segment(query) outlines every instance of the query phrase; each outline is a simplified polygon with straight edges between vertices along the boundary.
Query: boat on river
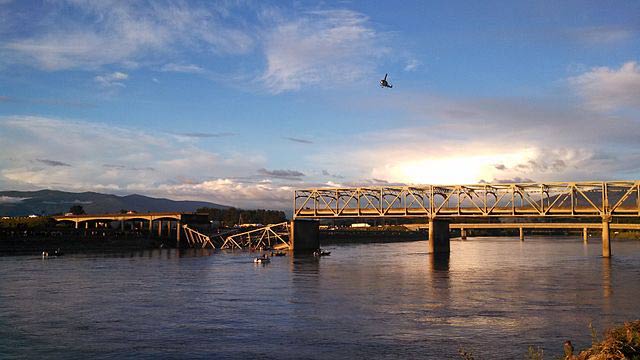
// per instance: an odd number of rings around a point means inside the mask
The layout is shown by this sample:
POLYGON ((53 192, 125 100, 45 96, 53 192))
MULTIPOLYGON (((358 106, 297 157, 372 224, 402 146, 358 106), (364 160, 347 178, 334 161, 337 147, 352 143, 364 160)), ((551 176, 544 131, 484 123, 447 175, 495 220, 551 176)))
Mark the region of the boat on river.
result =
POLYGON ((259 264, 265 264, 270 262, 270 260, 268 256, 266 255, 262 255, 264 256, 257 257, 254 259, 254 263, 259 264))

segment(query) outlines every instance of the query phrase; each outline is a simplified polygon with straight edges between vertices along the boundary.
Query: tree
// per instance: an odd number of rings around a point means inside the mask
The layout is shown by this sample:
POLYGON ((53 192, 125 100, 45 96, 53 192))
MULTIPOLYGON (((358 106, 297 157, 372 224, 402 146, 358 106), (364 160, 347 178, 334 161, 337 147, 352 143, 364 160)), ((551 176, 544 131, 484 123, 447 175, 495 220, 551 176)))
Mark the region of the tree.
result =
POLYGON ((74 205, 70 207, 69 212, 73 214, 74 215, 79 215, 86 214, 85 209, 84 211, 83 206, 79 205, 74 205))

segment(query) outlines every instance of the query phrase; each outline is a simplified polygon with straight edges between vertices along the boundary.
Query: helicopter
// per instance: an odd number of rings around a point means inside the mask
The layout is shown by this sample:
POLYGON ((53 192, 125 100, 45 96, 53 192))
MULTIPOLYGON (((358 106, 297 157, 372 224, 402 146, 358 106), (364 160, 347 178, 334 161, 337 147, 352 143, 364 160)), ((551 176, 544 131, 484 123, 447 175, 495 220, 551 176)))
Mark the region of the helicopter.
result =
POLYGON ((383 87, 391 88, 393 87, 387 80, 388 73, 387 75, 386 73, 384 79, 380 80, 380 86, 383 87))

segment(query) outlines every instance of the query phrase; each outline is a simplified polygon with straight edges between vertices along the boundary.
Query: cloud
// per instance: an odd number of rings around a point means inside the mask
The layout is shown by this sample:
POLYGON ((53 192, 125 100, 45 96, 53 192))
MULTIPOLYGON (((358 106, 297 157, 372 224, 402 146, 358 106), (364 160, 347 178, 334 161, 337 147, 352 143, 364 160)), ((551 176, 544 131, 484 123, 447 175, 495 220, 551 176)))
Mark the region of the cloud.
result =
POLYGON ((28 63, 45 70, 84 69, 94 69, 107 65, 128 65, 152 61, 156 58, 169 56, 182 49, 202 49, 218 54, 244 54, 253 47, 254 40, 249 35, 235 27, 232 20, 227 20, 230 14, 224 5, 211 5, 205 8, 185 3, 157 2, 149 4, 145 2, 102 2, 69 0, 64 6, 45 3, 44 18, 36 21, 28 27, 40 30, 27 36, 17 36, 5 42, 6 53, 5 62, 28 63))
MULTIPOLYGON (((28 116, 0 116, 0 142, 3 146, 3 151, 0 155, 0 188, 24 190, 51 188, 72 191, 98 191, 125 194, 136 192, 156 196, 183 196, 178 191, 185 173, 193 176, 192 183, 197 184, 223 178, 235 178, 255 173, 255 169, 264 166, 265 159, 260 154, 242 153, 215 153, 201 149, 190 142, 176 142, 174 135, 146 130, 126 128, 91 122, 28 116), (64 164, 74 164, 65 167, 61 161, 49 159, 50 154, 64 154, 64 164), (163 192, 158 189, 173 189, 175 192, 163 192), (39 159, 35 165, 30 159, 39 159)), ((209 194, 207 200, 220 200, 209 194)), ((242 186, 251 187, 250 183, 239 182, 242 186)), ((244 203, 248 204, 252 201, 247 197, 244 203)))
POLYGON ((291 199, 293 192, 293 188, 287 185, 275 185, 268 183, 245 183, 229 178, 218 178, 200 182, 179 184, 164 184, 159 186, 155 191, 166 196, 177 199, 207 199, 216 203, 231 205, 244 208, 263 208, 291 210, 291 199))
POLYGON ((156 169, 152 167, 134 167, 116 164, 103 164, 102 166, 107 169, 127 170, 132 171, 156 171, 156 169))
POLYGON ((5 150, 0 155, 0 188, 23 190, 50 188, 72 191, 94 191, 121 194, 137 193, 180 200, 200 200, 248 208, 270 208, 289 209, 293 189, 285 180, 292 180, 298 183, 303 174, 293 170, 264 170, 264 175, 280 179, 277 185, 267 181, 257 181, 250 175, 265 162, 263 156, 246 153, 212 153, 196 147, 193 143, 175 142, 174 135, 113 126, 91 122, 28 116, 0 116, 0 142, 5 150), (74 166, 63 166, 61 161, 47 159, 48 154, 65 154, 65 160, 74 166), (38 163, 48 165, 45 169, 26 159, 39 159, 38 163), (190 174, 190 178, 185 178, 183 174, 190 174))
POLYGON ((11 100, 11 98, 7 96, 0 96, 0 102, 7 102, 11 100))
POLYGON ((417 70, 417 69, 421 64, 421 62, 419 60, 412 58, 408 60, 403 70, 408 72, 417 70))
POLYGON ((322 170, 321 174, 324 176, 333 177, 331 178, 340 179, 344 179, 345 177, 341 175, 335 174, 333 174, 326 170, 322 170))
MULTIPOLYGON (((529 97, 455 97, 405 91, 401 96, 392 94, 381 99, 376 97, 362 102, 358 106, 369 107, 373 101, 379 110, 393 112, 400 121, 389 128, 353 134, 333 143, 331 148, 317 148, 308 154, 309 161, 313 166, 337 169, 351 181, 373 178, 394 182, 421 184, 474 183, 481 180, 532 179, 539 181, 562 181, 632 179, 640 177, 638 142, 640 135, 640 124, 633 112, 619 111, 627 109, 640 110, 640 89, 636 89, 637 64, 631 62, 618 69, 599 68, 584 73, 569 81, 570 86, 558 90, 549 96, 529 97)), ((351 107, 354 99, 346 99, 351 107)))
POLYGON ((309 11, 296 20, 278 23, 266 37, 264 49, 268 67, 261 78, 267 88, 274 93, 295 90, 307 85, 332 85, 353 82, 373 72, 375 65, 375 59, 387 50, 378 40, 378 35, 370 25, 367 17, 360 13, 348 10, 309 11))
POLYGON ((181 136, 193 138, 217 138, 235 136, 238 134, 230 132, 210 133, 195 132, 191 133, 179 133, 176 135, 181 136))
POLYGON ((71 165, 67 163, 59 161, 47 159, 36 159, 36 161, 46 165, 55 167, 56 166, 65 166, 70 167, 71 165))
POLYGON ((125 87, 123 81, 128 79, 128 74, 120 72, 115 72, 111 73, 97 76, 93 79, 97 82, 102 86, 107 87, 115 87, 113 86, 121 87, 125 87))
POLYGON ((27 198, 14 197, 8 196, 3 196, 5 195, 1 196, 0 197, 0 204, 13 204, 21 202, 24 200, 29 199, 27 198))
POLYGON ((622 107, 627 107, 640 110, 640 67, 636 61, 629 61, 621 66, 619 69, 613 69, 606 67, 596 67, 585 73, 569 79, 569 83, 572 85, 576 92, 582 96, 590 107, 596 110, 607 111, 622 107))
POLYGON ((313 144, 313 141, 300 138, 290 137, 282 137, 285 139, 294 142, 304 144, 313 144))
POLYGON ((619 43, 633 38, 635 34, 634 30, 619 27, 599 26, 595 26, 591 27, 585 27, 571 30, 568 32, 569 36, 574 38, 589 45, 603 45, 619 43))
POLYGON ((298 179, 305 176, 305 174, 301 172, 294 170, 269 170, 262 168, 257 171, 258 174, 267 176, 275 178, 288 179, 298 179))
POLYGON ((175 72, 184 73, 201 74, 206 71, 201 67, 193 64, 176 64, 170 63, 163 66, 162 65, 161 72, 175 72))

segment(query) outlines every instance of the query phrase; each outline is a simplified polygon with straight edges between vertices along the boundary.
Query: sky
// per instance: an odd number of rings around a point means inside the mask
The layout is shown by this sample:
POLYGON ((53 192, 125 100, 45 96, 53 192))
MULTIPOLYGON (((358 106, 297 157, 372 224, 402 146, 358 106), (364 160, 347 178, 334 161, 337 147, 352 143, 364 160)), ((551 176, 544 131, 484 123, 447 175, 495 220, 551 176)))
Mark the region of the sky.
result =
POLYGON ((121 195, 135 193, 181 200, 200 200, 247 208, 291 208, 294 188, 402 184, 471 184, 481 182, 524 182, 640 179, 640 1, 317 1, 198 1, 0 0, 0 190, 56 189, 70 191, 95 191, 121 195), (393 89, 379 87, 379 80, 388 72, 393 89))

